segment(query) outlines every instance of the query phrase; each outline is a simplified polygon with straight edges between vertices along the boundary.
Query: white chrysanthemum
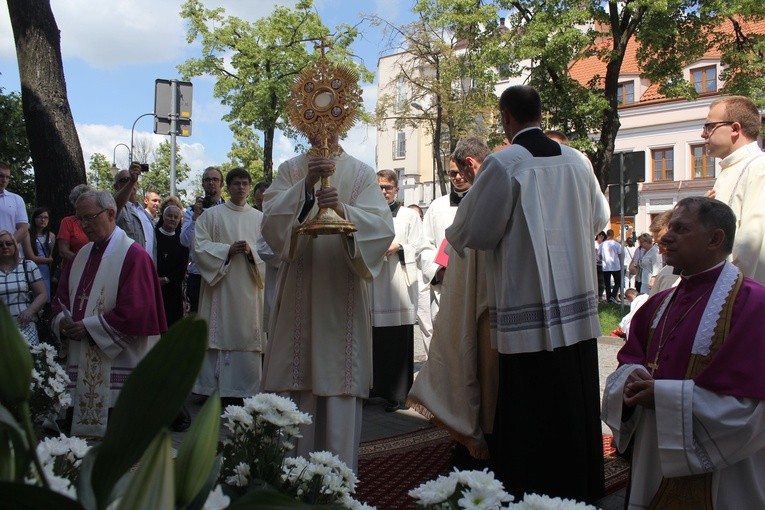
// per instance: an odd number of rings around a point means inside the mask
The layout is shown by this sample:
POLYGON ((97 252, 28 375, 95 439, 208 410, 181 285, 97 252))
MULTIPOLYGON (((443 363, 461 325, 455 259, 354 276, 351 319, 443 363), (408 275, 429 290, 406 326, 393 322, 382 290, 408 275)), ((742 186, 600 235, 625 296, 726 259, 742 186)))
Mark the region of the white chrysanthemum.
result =
POLYGON ((437 479, 428 481, 416 488, 411 490, 408 495, 418 500, 418 505, 425 506, 438 504, 447 500, 454 492, 456 488, 457 482, 456 478, 451 476, 439 476, 437 479))
POLYGON ((492 489, 485 487, 467 488, 462 491, 461 498, 457 501, 461 508, 475 510, 488 510, 500 508, 502 502, 498 496, 497 492, 492 489))
POLYGON ((230 498, 223 493, 221 485, 217 485, 214 490, 210 492, 206 501, 203 507, 203 510, 220 510, 224 509, 228 507, 230 503, 230 498))
POLYGON ((529 494, 525 494, 523 501, 516 504, 512 504, 507 507, 517 510, 597 510, 594 506, 568 499, 554 498, 545 495, 529 494))
POLYGON ((340 503, 346 508, 353 510, 377 510, 376 507, 360 502, 356 500, 349 496, 345 496, 340 503))
POLYGON ((298 410, 296 405, 291 399, 277 395, 268 393, 261 393, 244 400, 244 406, 249 412, 258 414, 260 418, 279 427, 295 426, 301 424, 308 424, 312 422, 311 416, 298 410))
POLYGON ((237 429, 237 425, 245 430, 250 430, 253 425, 253 417, 243 406, 227 406, 222 416, 222 417, 228 421, 224 424, 231 432, 235 432, 237 429))
POLYGON ((44 446, 44 451, 50 456, 65 456, 70 450, 68 437, 62 434, 57 438, 49 437, 38 443, 38 456, 40 456, 40 448, 44 446))
POLYGON ((246 487, 249 483, 250 472, 250 468, 248 464, 244 463, 239 463, 234 469, 234 475, 227 477, 226 482, 227 484, 236 486, 241 487, 246 487))
POLYGON ((76 458, 82 459, 88 451, 90 447, 87 442, 83 439, 78 437, 68 437, 68 446, 71 451, 76 458))

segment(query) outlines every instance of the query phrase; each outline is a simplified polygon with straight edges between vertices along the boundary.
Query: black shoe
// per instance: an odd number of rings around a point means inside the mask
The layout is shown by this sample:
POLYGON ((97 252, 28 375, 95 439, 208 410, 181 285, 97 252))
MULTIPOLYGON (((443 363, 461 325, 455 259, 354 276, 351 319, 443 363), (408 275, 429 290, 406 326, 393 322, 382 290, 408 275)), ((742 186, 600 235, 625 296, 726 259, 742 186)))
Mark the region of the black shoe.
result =
POLYGON ((388 403, 385 407, 385 411, 388 412, 394 412, 400 410, 407 410, 410 408, 404 405, 403 405, 396 401, 390 400, 392 401, 388 401, 388 403))
POLYGON ((185 405, 184 405, 179 413, 170 426, 171 430, 175 432, 184 432, 190 427, 191 423, 191 417, 189 412, 185 405))

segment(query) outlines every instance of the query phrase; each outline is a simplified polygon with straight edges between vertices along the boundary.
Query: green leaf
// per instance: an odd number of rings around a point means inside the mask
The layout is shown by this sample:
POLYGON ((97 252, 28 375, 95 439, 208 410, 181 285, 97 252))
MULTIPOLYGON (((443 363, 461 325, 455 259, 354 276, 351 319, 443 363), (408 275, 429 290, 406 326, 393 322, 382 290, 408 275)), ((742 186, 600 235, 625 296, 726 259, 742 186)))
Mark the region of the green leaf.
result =
MULTIPOLYGON (((223 457, 219 455, 215 458, 213 466, 201 490, 197 494, 194 499, 186 508, 186 510, 202 510, 210 493, 215 487, 223 461, 223 457)), ((176 508, 180 508, 177 504, 176 508)))
POLYGON ((174 474, 172 454, 172 441, 170 432, 166 429, 160 431, 155 439, 146 450, 130 483, 127 490, 120 500, 118 507, 121 510, 146 509, 174 509, 174 474))
POLYGON ((288 495, 278 492, 272 489, 264 489, 260 488, 251 490, 231 504, 227 510, 272 510, 289 509, 298 510, 303 509, 307 510, 330 509, 343 508, 338 505, 312 505, 300 502, 292 498, 288 495))
POLYGON ((3 508, 18 510, 48 510, 52 509, 61 510, 83 510, 83 508, 78 502, 43 487, 27 485, 18 483, 0 482, 0 498, 3 508))
POLYGON ((200 491, 208 478, 216 457, 217 444, 220 428, 221 405, 219 396, 217 391, 208 398, 185 436, 177 456, 175 464, 176 484, 176 504, 184 507, 192 502, 200 491))
POLYGON ((0 303, 0 354, 0 402, 6 405, 14 405, 29 399, 32 373, 32 359, 29 346, 22 336, 18 328, 16 319, 12 316, 4 303, 0 303))
POLYGON ((92 447, 88 450, 81 463, 79 469, 77 488, 78 499, 86 510, 95 510, 98 508, 93 486, 91 482, 94 465, 101 445, 99 444, 92 447))
POLYGON ((161 339, 139 364, 124 386, 109 419, 109 425, 94 464, 91 480, 98 508, 104 508, 116 482, 138 459, 160 430, 168 426, 177 415, 189 393, 200 369, 207 345, 207 327, 204 320, 195 316, 189 316, 176 323, 161 339))
POLYGON ((0 429, 0 481, 13 481, 15 477, 15 462, 10 435, 5 431, 0 429))
POLYGON ((27 472, 30 463, 32 458, 32 453, 28 444, 25 433, 20 425, 8 410, 0 404, 0 429, 5 432, 13 447, 13 455, 15 464, 14 475, 16 480, 21 481, 27 472))

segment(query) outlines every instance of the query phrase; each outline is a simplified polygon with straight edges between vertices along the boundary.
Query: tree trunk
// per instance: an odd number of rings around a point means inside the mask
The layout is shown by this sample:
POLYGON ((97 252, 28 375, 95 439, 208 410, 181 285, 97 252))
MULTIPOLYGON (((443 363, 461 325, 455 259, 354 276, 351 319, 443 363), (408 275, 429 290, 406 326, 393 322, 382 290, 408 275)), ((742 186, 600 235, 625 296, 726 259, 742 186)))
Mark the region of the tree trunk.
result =
POLYGON ((273 155, 275 132, 275 128, 272 127, 264 131, 264 147, 263 170, 263 177, 265 182, 270 183, 273 181, 273 155))
POLYGON ((67 196, 75 185, 86 182, 85 165, 81 147, 68 101, 60 45, 60 34, 48 0, 7 0, 8 8, 14 35, 21 84, 22 102, 26 128, 35 174, 36 204, 50 206, 52 228, 56 231, 61 218, 73 212, 67 196))

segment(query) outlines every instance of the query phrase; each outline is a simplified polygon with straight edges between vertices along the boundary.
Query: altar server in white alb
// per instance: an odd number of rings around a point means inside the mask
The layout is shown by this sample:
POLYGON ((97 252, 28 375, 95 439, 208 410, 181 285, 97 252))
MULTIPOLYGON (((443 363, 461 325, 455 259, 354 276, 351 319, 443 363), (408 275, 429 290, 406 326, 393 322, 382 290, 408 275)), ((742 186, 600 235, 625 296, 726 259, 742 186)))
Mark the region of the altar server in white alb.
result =
MULTIPOLYGON (((346 153, 338 146, 336 135, 326 143, 339 148, 327 158, 319 156, 317 151, 295 157, 280 165, 277 177, 265 195, 263 233, 265 240, 282 262, 278 276, 277 295, 269 326, 269 341, 264 368, 264 390, 289 394, 302 411, 312 413, 313 425, 301 427, 302 437, 296 441, 296 454, 306 456, 312 451, 330 450, 355 471, 357 464, 362 415, 362 400, 368 397, 371 380, 371 319, 368 283, 381 272, 385 254, 395 236, 390 210, 382 196, 374 170, 346 153), (338 234, 313 237, 298 234, 297 230, 305 222, 313 218, 320 207, 330 208, 356 226, 357 231, 349 236, 338 234), (331 187, 318 189, 321 176, 331 176, 331 187)), ((320 147, 323 140, 312 140, 314 147, 320 147)))
POLYGON ((586 156, 547 137, 540 128, 541 104, 539 93, 529 86, 513 86, 504 91, 499 104, 503 127, 511 146, 487 156, 471 189, 458 208, 454 222, 446 232, 447 240, 458 253, 466 247, 490 251, 487 268, 494 283, 490 296, 492 333, 499 353, 499 383, 497 413, 493 431, 498 447, 490 452, 499 480, 518 498, 526 492, 593 502, 602 495, 604 488, 596 337, 600 335, 597 304, 597 290, 591 238, 605 227, 609 218, 608 205, 586 156))
POLYGON ((208 350, 201 370, 193 390, 195 394, 210 395, 217 389, 222 397, 250 397, 261 391, 262 353, 265 334, 263 322, 265 264, 257 255, 255 247, 260 234, 262 213, 246 203, 251 187, 251 175, 243 168, 234 168, 226 174, 226 184, 231 199, 219 206, 205 210, 196 221, 194 236, 194 249, 198 266, 202 279, 198 313, 208 321, 209 337, 208 350))
POLYGON ((765 508, 765 343, 762 338, 762 318, 765 314, 765 286, 743 275, 736 266, 726 260, 734 245, 736 219, 731 209, 720 201, 693 196, 679 201, 662 241, 667 246, 667 263, 681 270, 681 284, 650 297, 634 316, 626 344, 618 353, 619 368, 608 377, 603 399, 603 420, 613 431, 615 444, 621 452, 634 442, 627 509, 701 509, 732 510, 765 508))
POLYGON ((404 207, 396 198, 399 190, 397 174, 391 170, 381 170, 377 172, 379 186, 393 217, 395 237, 385 255, 385 260, 381 272, 371 283, 373 331, 373 385, 369 396, 387 399, 386 411, 394 411, 402 407, 413 381, 414 355, 414 328, 418 297, 417 272, 417 260, 422 244, 422 222, 414 210, 404 207))
POLYGON ((765 285, 765 156, 757 141, 762 125, 762 115, 751 100, 742 96, 726 96, 712 103, 701 134, 709 154, 721 159, 720 164, 721 169, 710 197, 718 199, 731 207, 737 219, 737 231, 731 259, 746 275, 765 285))

